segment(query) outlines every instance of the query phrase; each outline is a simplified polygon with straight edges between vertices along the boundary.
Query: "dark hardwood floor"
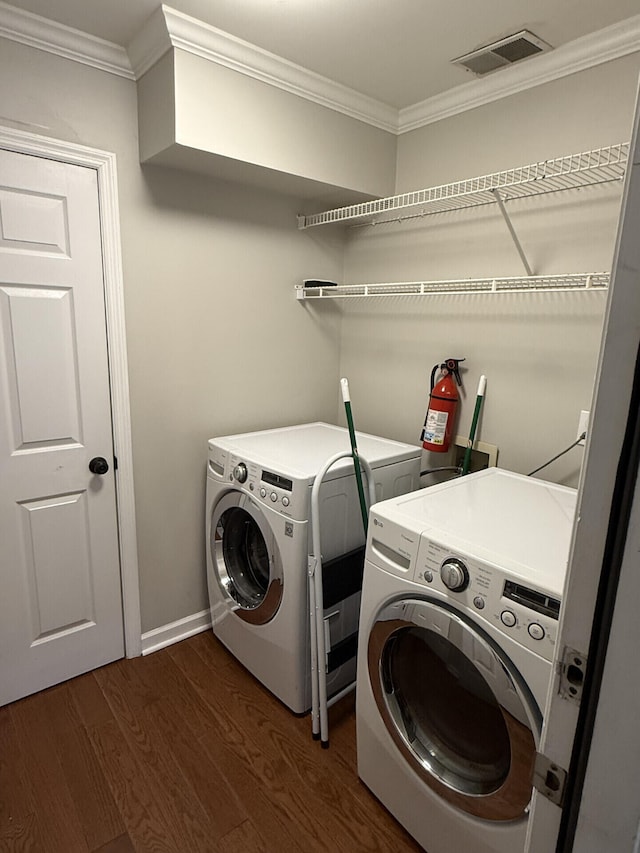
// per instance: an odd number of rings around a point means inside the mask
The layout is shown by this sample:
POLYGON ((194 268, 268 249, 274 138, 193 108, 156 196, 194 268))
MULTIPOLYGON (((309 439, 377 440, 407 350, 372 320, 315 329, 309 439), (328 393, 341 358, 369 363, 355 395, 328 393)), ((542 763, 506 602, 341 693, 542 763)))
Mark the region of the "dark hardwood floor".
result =
POLYGON ((272 853, 387 851, 416 853, 420 849, 359 781, 356 770, 354 699, 350 695, 330 710, 331 744, 327 751, 311 740, 309 717, 295 717, 241 667, 208 631, 143 658, 120 661, 0 709, 0 851, 49 853, 272 853))

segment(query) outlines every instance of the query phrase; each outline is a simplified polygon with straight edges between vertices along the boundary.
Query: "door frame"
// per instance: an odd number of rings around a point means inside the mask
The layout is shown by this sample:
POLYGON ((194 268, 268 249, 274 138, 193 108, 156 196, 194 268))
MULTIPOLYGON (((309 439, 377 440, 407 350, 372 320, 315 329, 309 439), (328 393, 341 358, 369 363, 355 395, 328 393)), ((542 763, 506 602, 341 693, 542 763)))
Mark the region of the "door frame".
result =
MULTIPOLYGON (((612 266, 612 272, 592 404, 592 412, 578 494, 578 503, 556 647, 554 682, 547 697, 540 753, 568 773, 563 805, 559 808, 548 797, 535 790, 524 853, 568 852, 586 849, 575 845, 577 828, 596 845, 603 840, 601 834, 615 808, 607 809, 608 799, 617 807, 626 798, 638 776, 633 762, 613 766, 612 753, 601 749, 591 754, 602 716, 610 712, 608 733, 616 726, 616 750, 620 745, 620 736, 631 723, 623 698, 625 689, 637 689, 638 679, 631 676, 625 684, 615 668, 618 660, 627 656, 630 645, 620 649, 620 621, 629 601, 620 600, 619 583, 628 586, 630 569, 627 549, 638 533, 630 524, 638 464, 638 399, 640 395, 640 245, 637 236, 640 220, 640 92, 639 88, 612 266), (570 660, 581 659, 581 698, 574 702, 559 686, 570 660), (597 787, 598 810, 589 810, 597 787), (610 694, 603 693, 603 686, 614 689, 610 694)), ((623 834, 631 845, 637 832, 637 813, 628 812, 629 821, 623 834)), ((608 851, 632 850, 607 837, 608 851)), ((633 569, 638 561, 634 552, 633 569)))
POLYGON ((94 169, 97 176, 100 223, 111 407, 114 452, 119 462, 115 478, 117 523, 118 527, 125 652, 127 657, 136 657, 142 654, 141 621, 131 431, 122 264, 117 183, 116 155, 113 153, 0 125, 0 148, 16 152, 94 169))

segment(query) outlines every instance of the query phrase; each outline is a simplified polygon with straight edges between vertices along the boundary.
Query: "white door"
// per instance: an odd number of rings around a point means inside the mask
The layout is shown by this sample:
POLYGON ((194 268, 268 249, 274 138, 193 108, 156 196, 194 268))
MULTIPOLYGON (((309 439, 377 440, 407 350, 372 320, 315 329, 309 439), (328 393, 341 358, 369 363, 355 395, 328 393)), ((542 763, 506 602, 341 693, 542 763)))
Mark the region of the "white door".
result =
POLYGON ((632 510, 632 498, 637 489, 640 424, 640 162, 639 111, 637 107, 622 206, 584 466, 579 490, 577 514, 557 646, 560 659, 568 649, 576 653, 566 661, 580 663, 572 671, 568 691, 577 693, 581 703, 559 695, 559 671, 548 695, 540 752, 570 776, 563 809, 535 791, 526 847, 527 853, 569 853, 631 853, 637 849, 640 812, 638 750, 637 718, 640 672, 637 662, 639 632, 638 627, 638 509, 632 510))
POLYGON ((124 646, 113 454, 97 180, 95 170, 0 149, 0 580, 0 705, 36 691, 123 656, 124 646), (88 467, 95 457, 103 457, 109 467, 106 473, 92 473, 88 467))

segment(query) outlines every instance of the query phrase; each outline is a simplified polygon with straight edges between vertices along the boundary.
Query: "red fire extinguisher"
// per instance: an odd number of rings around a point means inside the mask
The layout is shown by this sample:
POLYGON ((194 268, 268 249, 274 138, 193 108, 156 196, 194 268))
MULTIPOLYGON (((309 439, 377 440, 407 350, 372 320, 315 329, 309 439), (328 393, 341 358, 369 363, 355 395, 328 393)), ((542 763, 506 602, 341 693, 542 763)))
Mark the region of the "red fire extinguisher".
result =
POLYGON ((456 385, 462 386, 459 370, 459 364, 466 359, 458 359, 448 358, 442 364, 434 366, 431 374, 429 403, 422 435, 423 449, 435 452, 444 452, 448 451, 451 439, 459 396, 456 385), (441 374, 435 383, 435 375, 439 367, 441 374))

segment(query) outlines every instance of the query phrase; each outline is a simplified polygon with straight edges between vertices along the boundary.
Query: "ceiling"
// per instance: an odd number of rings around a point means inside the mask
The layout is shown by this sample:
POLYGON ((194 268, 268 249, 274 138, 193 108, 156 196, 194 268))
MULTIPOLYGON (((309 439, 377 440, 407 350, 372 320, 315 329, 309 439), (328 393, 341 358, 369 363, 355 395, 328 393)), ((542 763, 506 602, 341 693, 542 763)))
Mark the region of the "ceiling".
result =
MULTIPOLYGON (((256 0, 169 0, 170 7, 395 108, 402 109, 474 79, 467 71, 449 64, 451 59, 526 28, 555 48, 638 14, 638 0, 441 0, 256 0)), ((11 5, 125 47, 160 4, 158 0, 15 0, 11 5)))

